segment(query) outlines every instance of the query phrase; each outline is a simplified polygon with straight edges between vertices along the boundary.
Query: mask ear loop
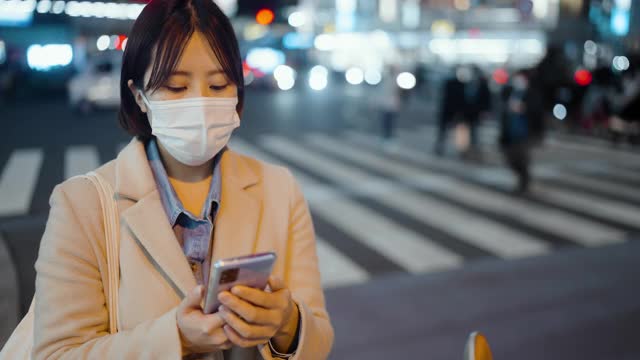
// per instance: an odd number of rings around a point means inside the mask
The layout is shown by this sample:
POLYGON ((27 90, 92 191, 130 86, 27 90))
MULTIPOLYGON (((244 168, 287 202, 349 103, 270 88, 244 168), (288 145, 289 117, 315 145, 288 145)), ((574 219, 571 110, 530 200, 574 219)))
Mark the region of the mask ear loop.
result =
POLYGON ((143 91, 142 90, 138 90, 138 92, 140 95, 144 103, 147 108, 147 113, 149 113, 151 109, 150 103, 146 97, 143 91))

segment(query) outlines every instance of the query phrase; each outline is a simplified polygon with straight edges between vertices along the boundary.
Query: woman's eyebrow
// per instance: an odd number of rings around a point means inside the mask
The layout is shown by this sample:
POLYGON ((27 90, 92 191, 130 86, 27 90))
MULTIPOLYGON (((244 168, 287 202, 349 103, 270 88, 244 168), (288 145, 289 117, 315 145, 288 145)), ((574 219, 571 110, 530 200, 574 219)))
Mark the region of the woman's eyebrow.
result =
MULTIPOLYGON (((188 71, 180 70, 176 70, 171 72, 171 75, 177 75, 188 76, 188 77, 192 76, 192 72, 188 71)), ((207 72, 207 75, 212 75, 217 74, 225 72, 224 71, 220 69, 215 69, 207 72)))

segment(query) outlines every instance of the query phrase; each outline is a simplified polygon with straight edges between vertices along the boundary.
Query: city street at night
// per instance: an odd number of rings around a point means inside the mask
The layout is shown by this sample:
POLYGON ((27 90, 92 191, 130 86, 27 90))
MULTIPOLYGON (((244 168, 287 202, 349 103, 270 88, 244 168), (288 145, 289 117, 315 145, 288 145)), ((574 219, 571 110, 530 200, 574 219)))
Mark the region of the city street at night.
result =
MULTIPOLYGON (((135 93, 136 82, 124 83, 127 56, 158 34, 135 40, 134 21, 156 2, 175 4, 173 0, 95 2, 91 1, 0 0, 0 350, 36 298, 36 318, 49 311, 54 292, 70 303, 62 311, 81 334, 71 334, 71 325, 35 333, 36 343, 61 330, 59 354, 73 356, 86 339, 65 347, 61 342, 86 336, 109 336, 107 323, 83 321, 89 310, 76 308, 87 282, 81 270, 90 265, 98 277, 111 260, 77 256, 88 246, 81 235, 64 239, 57 232, 50 200, 57 185, 113 162, 117 167, 126 149, 145 143, 144 167, 151 163, 158 212, 181 246, 197 282, 211 259, 193 259, 186 241, 199 234, 185 219, 209 222, 214 230, 206 240, 239 246, 243 234, 257 231, 262 242, 269 225, 290 233, 257 245, 282 252, 272 271, 283 271, 298 313, 284 317, 278 331, 299 322, 291 348, 304 354, 291 359, 313 360, 309 346, 317 346, 333 360, 440 359, 492 360, 469 347, 470 334, 479 331, 485 336, 495 359, 536 359, 625 360, 640 359, 636 336, 640 317, 640 26, 640 0, 476 0, 359 0, 215 1, 216 17, 229 18, 238 39, 239 53, 231 57, 245 93, 241 112, 231 105, 230 112, 241 123, 230 138, 224 158, 230 151, 288 170, 299 184, 314 225, 300 229, 306 218, 291 211, 291 219, 272 219, 278 211, 297 204, 284 197, 267 206, 268 192, 282 189, 258 170, 241 190, 256 185, 257 206, 231 230, 224 222, 234 199, 207 166, 208 197, 200 219, 186 206, 203 182, 184 181, 175 174, 213 163, 213 154, 195 166, 172 154, 170 146, 210 149, 213 129, 222 125, 222 96, 209 81, 215 77, 230 79, 226 69, 209 71, 206 86, 172 85, 178 78, 196 82, 198 73, 174 69, 158 90, 135 93), (119 125, 118 110, 127 100, 138 112, 153 131, 149 139, 136 139, 119 125), (324 305, 335 333, 331 349, 319 331, 324 305), (196 130, 204 145, 184 134, 200 114, 206 114, 196 130), (56 255, 69 273, 44 271, 56 255), (45 240, 72 245, 51 255, 45 240), (75 289, 65 296, 52 285, 75 289), (166 169, 165 185, 154 166, 166 169), (218 239, 219 227, 234 235, 218 239), (258 224, 249 223, 253 211, 261 217, 258 224), (157 125, 164 109, 168 126, 157 125), (176 199, 183 213, 171 214, 176 199), (173 108, 195 116, 183 119, 173 108), (322 281, 314 288, 314 271, 322 281)), ((120 212, 119 299, 131 299, 132 278, 147 281, 151 299, 178 295, 173 306, 190 299, 158 259, 160 239, 138 239, 125 210, 120 212), (140 245, 140 270, 132 271, 131 260, 140 245)), ((154 312, 133 315, 139 305, 120 301, 120 332, 143 328, 154 312)), ((214 358, 249 359, 237 345, 214 358)), ((96 214, 76 214, 83 200, 75 197, 68 212, 81 220, 96 214)), ((189 42, 181 54, 180 68, 199 46, 189 42)), ((115 192, 115 201, 146 202, 115 192)), ((185 355, 184 324, 177 320, 182 347, 185 355)), ((129 168, 131 179, 151 171, 129 168)), ((272 353, 277 336, 266 336, 272 353)), ((197 71, 209 65, 199 59, 197 71)))

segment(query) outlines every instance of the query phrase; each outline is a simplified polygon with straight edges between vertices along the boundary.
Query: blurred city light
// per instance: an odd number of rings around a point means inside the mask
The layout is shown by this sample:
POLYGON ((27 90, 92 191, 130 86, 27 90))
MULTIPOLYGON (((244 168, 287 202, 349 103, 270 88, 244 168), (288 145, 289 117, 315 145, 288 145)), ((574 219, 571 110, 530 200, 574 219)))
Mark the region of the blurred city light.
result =
POLYGON ((68 44, 50 44, 46 45, 31 45, 27 50, 27 61, 30 68, 35 70, 46 71, 55 66, 65 66, 70 64, 73 59, 73 53, 72 46, 68 44))
POLYGON ((556 104, 553 109, 553 115, 559 120, 563 120, 566 118, 567 114, 567 110, 565 106, 561 104, 556 104))
POLYGON ((612 62, 612 65, 615 70, 620 71, 624 71, 628 70, 630 66, 630 62, 628 58, 625 56, 615 56, 612 62))
POLYGON ((384 22, 389 22, 387 23, 394 22, 397 18, 397 0, 379 0, 378 6, 379 4, 378 10, 380 19, 384 22))
POLYGON ((311 34, 305 34, 297 32, 291 32, 284 35, 282 40, 283 42, 283 46, 287 49, 308 49, 312 47, 314 39, 311 34))
POLYGON ((580 69, 576 71, 574 75, 574 79, 577 84, 581 86, 588 86, 592 81, 592 76, 591 72, 585 69, 580 69))
POLYGON ((42 1, 38 2, 36 10, 39 13, 46 13, 50 11, 52 6, 52 5, 51 1, 47 0, 40 0, 42 1))
POLYGON ((611 16, 611 28, 613 33, 619 36, 623 36, 628 34, 629 30, 630 22, 630 15, 629 10, 614 9, 611 16))
POLYGON ((349 32, 354 30, 356 18, 357 0, 335 0, 335 23, 336 29, 340 32, 349 32))
POLYGON ((110 38, 109 48, 110 50, 114 50, 117 48, 118 40, 118 36, 116 35, 111 35, 110 38))
POLYGON ((64 12, 65 8, 65 2, 61 0, 59 0, 54 2, 52 7, 51 8, 51 12, 54 14, 61 14, 64 12))
POLYGON ((273 74, 278 86, 282 90, 289 90, 294 87, 295 83, 295 78, 296 74, 294 69, 286 65, 280 65, 275 69, 273 74))
POLYGON ((0 40, 0 65, 4 63, 6 60, 6 46, 4 41, 0 40))
POLYGON ((296 12, 291 13, 288 18, 288 23, 293 27, 300 27, 305 25, 306 23, 306 17, 303 12, 299 11, 294 11, 296 12))
POLYGON ((468 0, 454 0, 454 6, 457 10, 462 11, 466 11, 470 9, 470 1, 468 0))
POLYGON ((259 24, 263 25, 267 25, 271 24, 274 20, 275 19, 275 15, 273 11, 269 9, 262 9, 257 12, 256 17, 256 22, 259 24))
POLYGON ((318 91, 322 90, 326 88, 328 84, 328 71, 326 67, 319 65, 315 65, 311 70, 309 74, 309 85, 311 89, 318 91))
POLYGON ((314 45, 317 50, 325 51, 329 51, 334 49, 334 42, 335 40, 333 36, 328 34, 320 34, 315 38, 314 43, 314 45))
POLYGON ((364 77, 366 82, 370 85, 376 85, 380 83, 382 79, 382 76, 380 72, 372 69, 368 69, 365 73, 364 77))
POLYGON ((620 36, 624 36, 629 33, 630 23, 630 16, 631 0, 615 0, 613 8, 611 10, 610 24, 611 30, 614 34, 620 36))
POLYGON ((445 36, 451 35, 456 32, 454 31, 456 30, 455 26, 451 21, 447 20, 440 19, 433 22, 431 26, 431 31, 434 35, 445 36))
POLYGON ((415 87, 416 83, 416 79, 414 75, 408 72, 401 72, 397 77, 396 82, 398 86, 404 89, 411 89, 415 87))
POLYGON ((419 0, 407 0, 403 3, 402 10, 402 24, 409 28, 417 28, 420 24, 421 12, 421 8, 419 0))
POLYGON ((110 37, 107 35, 101 35, 97 40, 96 45, 98 50, 100 51, 104 51, 108 49, 110 42, 110 37))
POLYGON ((354 67, 347 70, 346 74, 345 72, 345 77, 347 82, 353 85, 357 85, 361 84, 364 80, 364 72, 359 68, 354 67))
POLYGON ((492 77, 495 82, 500 85, 506 85, 509 79, 509 75, 507 71, 503 68, 497 68, 493 73, 492 77))
POLYGON ((597 45, 594 41, 590 40, 587 40, 584 45, 584 50, 587 54, 594 55, 597 53, 597 45))
POLYGON ((258 24, 250 24, 245 27, 243 34, 245 40, 249 41, 253 41, 259 39, 263 37, 268 33, 268 29, 266 26, 258 24))
POLYGON ((258 69, 264 73, 271 73, 276 67, 285 63, 285 56, 282 51, 271 48, 258 47, 250 50, 247 55, 246 61, 249 66, 254 69, 258 69))

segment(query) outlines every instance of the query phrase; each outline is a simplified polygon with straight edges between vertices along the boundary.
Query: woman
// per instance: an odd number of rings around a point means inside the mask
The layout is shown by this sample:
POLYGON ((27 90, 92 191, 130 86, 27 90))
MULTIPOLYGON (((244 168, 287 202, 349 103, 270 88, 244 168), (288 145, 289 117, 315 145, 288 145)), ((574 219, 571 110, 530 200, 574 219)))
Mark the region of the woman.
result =
POLYGON ((51 210, 36 265, 34 355, 36 359, 68 358, 143 359, 219 358, 242 359, 271 358, 326 359, 333 343, 333 331, 324 303, 315 248, 314 232, 308 208, 296 182, 287 170, 253 160, 225 148, 232 131, 240 124, 244 94, 242 64, 236 39, 230 22, 212 0, 154 0, 146 6, 132 28, 124 56, 121 77, 120 124, 135 137, 115 159, 97 170, 114 187, 121 219, 120 238, 119 333, 108 336, 108 316, 105 304, 106 268, 105 242, 99 198, 91 182, 81 178, 71 179, 53 189, 51 210), (220 294, 221 308, 215 314, 204 315, 200 306, 210 264, 217 259, 273 250, 278 255, 269 283, 269 292, 239 286, 220 294))

